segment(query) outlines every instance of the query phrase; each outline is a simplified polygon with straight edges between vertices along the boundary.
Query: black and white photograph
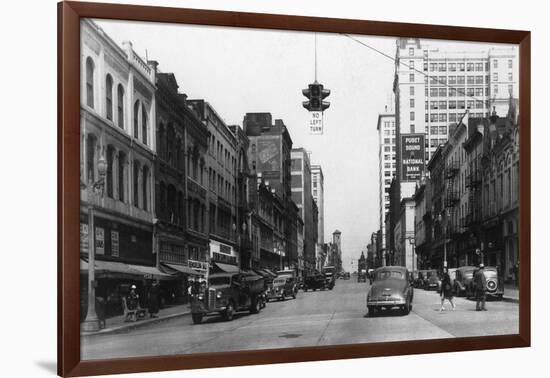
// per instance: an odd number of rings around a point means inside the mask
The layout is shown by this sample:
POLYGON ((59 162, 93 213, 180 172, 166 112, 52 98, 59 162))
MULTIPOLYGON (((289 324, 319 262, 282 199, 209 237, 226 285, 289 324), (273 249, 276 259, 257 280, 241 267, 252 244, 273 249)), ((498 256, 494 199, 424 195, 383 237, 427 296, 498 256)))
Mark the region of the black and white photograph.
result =
POLYGON ((505 335, 519 334, 519 176, 520 150, 519 45, 393 37, 81 18, 80 27, 80 348, 82 361, 123 358, 505 335))

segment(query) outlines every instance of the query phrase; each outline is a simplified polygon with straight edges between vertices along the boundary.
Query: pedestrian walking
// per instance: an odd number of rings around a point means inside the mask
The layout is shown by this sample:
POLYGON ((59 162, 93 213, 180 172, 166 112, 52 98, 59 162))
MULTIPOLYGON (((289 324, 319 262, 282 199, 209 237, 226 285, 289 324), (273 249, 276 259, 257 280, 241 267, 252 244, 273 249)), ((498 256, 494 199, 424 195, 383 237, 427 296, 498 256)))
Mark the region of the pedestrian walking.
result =
POLYGON ((520 289, 519 288, 519 261, 517 261, 516 264, 514 264, 513 268, 515 283, 516 288, 520 289))
POLYGON ((440 291, 441 303, 440 312, 444 310, 444 302, 446 298, 450 303, 454 312, 456 306, 453 301, 454 294, 453 289, 451 282, 450 276, 449 276, 447 268, 444 268, 442 281, 441 284, 440 291))
POLYGON ((474 274, 473 280, 475 289, 476 305, 476 311, 487 311, 485 306, 486 298, 486 280, 484 272, 484 265, 482 262, 474 274))
POLYGON ((152 284, 152 285, 149 291, 149 305, 148 310, 151 318, 156 318, 159 311, 160 293, 160 286, 157 280, 155 280, 152 284))

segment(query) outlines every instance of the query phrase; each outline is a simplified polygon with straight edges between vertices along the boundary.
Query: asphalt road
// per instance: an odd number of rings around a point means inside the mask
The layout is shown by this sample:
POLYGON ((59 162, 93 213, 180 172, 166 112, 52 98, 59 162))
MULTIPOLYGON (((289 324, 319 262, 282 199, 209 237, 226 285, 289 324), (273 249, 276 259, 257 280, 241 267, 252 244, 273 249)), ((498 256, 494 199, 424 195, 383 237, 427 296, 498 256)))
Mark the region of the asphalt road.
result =
POLYGON ((360 343, 506 334, 518 333, 518 307, 516 303, 493 301, 487 303, 488 312, 475 312, 475 302, 462 298, 455 298, 456 310, 439 312, 439 298, 438 293, 415 289, 412 312, 408 315, 401 315, 398 311, 383 313, 374 317, 366 317, 365 303, 368 284, 355 282, 352 277, 350 281, 338 280, 333 291, 299 292, 296 300, 288 299, 283 302, 271 302, 259 314, 253 315, 248 313, 236 314, 233 321, 227 323, 219 316, 208 317, 199 325, 193 325, 191 316, 184 316, 131 330, 126 333, 98 335, 83 337, 81 348, 82 359, 96 359, 181 354, 273 348, 360 343))

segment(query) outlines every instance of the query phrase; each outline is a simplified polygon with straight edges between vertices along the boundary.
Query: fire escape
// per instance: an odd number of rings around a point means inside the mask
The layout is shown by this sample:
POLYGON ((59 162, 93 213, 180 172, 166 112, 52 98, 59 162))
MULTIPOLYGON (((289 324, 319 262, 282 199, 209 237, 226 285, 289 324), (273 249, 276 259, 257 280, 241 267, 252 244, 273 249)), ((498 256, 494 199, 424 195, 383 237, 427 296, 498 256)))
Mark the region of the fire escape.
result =
POLYGON ((448 238, 451 234, 460 233, 460 225, 451 223, 449 221, 452 217, 453 211, 455 206, 459 201, 459 194, 457 190, 456 191, 455 180, 456 176, 459 171, 459 166, 458 161, 452 160, 447 163, 445 174, 446 184, 445 205, 446 211, 447 209, 448 218, 445 237, 448 238))
POLYGON ((464 226, 468 228, 476 235, 477 227, 481 220, 481 185, 482 181, 481 176, 481 172, 478 168, 473 168, 467 177, 466 182, 466 186, 469 192, 468 195, 468 206, 467 213, 464 219, 464 226))

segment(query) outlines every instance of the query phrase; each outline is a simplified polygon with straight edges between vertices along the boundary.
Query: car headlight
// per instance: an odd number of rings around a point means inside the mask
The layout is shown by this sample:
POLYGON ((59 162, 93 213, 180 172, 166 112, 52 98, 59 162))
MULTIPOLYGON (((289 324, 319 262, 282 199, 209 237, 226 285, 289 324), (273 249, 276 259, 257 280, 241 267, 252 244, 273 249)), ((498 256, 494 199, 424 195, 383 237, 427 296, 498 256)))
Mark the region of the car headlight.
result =
POLYGON ((222 292, 220 291, 218 291, 216 295, 216 298, 219 299, 222 297, 222 292))
POLYGON ((202 300, 201 301, 204 299, 204 295, 203 294, 199 294, 198 296, 198 300, 202 300))

